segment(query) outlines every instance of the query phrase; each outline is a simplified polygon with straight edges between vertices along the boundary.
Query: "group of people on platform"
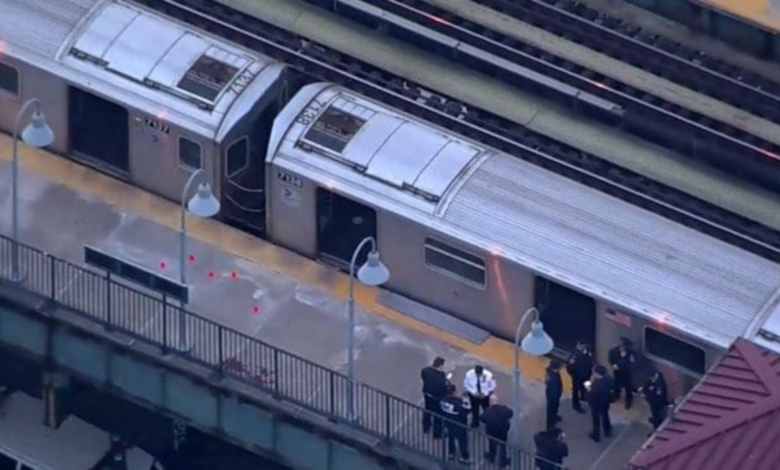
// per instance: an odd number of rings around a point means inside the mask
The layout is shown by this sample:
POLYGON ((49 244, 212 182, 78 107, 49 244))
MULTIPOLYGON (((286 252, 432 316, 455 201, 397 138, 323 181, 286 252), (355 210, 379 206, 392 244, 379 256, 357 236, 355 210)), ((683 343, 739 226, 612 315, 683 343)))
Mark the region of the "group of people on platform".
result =
MULTIPOLYGON (((510 463, 505 446, 515 411, 500 403, 496 394, 496 382, 491 372, 479 365, 468 371, 464 377, 462 394, 450 380, 452 375, 444 372, 445 359, 437 357, 431 366, 425 367, 421 373, 425 406, 423 417, 423 433, 431 433, 435 439, 446 438, 450 460, 458 457, 461 463, 471 463, 468 441, 468 427, 477 428, 484 423, 486 434, 491 438, 484 458, 502 468, 510 463)), ((642 393, 650 407, 651 415, 649 421, 655 430, 665 421, 669 400, 665 380, 658 370, 653 369, 649 377, 641 387, 635 390, 632 377, 635 358, 631 341, 624 338, 619 345, 609 351, 608 360, 612 370, 610 375, 607 367, 594 364, 592 352, 585 342, 579 341, 565 365, 572 382, 572 406, 577 413, 587 413, 583 405, 588 405, 592 424, 590 438, 599 443, 602 436, 609 438, 613 432, 609 414, 610 406, 623 395, 626 410, 632 407, 634 392, 642 393)), ((561 372, 565 363, 553 358, 547 367, 545 380, 546 428, 534 435, 537 457, 537 467, 541 470, 552 470, 562 465, 569 452, 564 433, 559 426, 562 419, 559 412, 563 389, 561 372)))
POLYGON ((423 417, 423 433, 432 433, 434 439, 446 438, 449 458, 454 459, 457 455, 461 463, 468 464, 472 462, 469 450, 469 437, 468 428, 479 428, 482 423, 486 433, 490 438, 485 459, 502 467, 509 464, 506 448, 506 444, 514 412, 508 407, 499 403, 498 397, 495 393, 496 383, 492 373, 482 366, 478 365, 466 373, 463 383, 463 393, 459 393, 457 387, 450 381, 451 375, 444 372, 445 359, 437 357, 431 366, 424 368, 421 373, 425 406, 423 417))

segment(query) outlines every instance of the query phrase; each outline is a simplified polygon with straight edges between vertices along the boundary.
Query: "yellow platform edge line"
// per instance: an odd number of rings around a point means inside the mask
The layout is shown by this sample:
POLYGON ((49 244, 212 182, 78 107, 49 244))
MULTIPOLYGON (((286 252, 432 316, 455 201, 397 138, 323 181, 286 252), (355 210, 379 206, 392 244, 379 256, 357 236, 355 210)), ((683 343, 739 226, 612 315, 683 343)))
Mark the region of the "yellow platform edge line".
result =
MULTIPOLYGON (((20 155, 20 167, 39 176, 56 182, 74 191, 110 205, 121 211, 135 214, 142 218, 178 231, 180 207, 176 204, 82 165, 53 154, 21 145, 19 149, 20 155)), ((348 276, 321 265, 309 259, 235 229, 215 220, 190 218, 188 222, 188 236, 291 278, 297 282, 315 287, 342 299, 346 297, 348 276)), ((357 284, 355 292, 356 305, 373 314, 461 349, 478 358, 506 369, 514 368, 513 344, 490 335, 481 345, 473 343, 382 305, 378 301, 381 290, 357 284)), ((520 365, 523 377, 542 381, 548 360, 521 354, 520 365)), ((0 134, 0 160, 11 161, 12 139, 4 134, 0 134)), ((566 391, 570 391, 570 383, 566 374, 562 374, 566 391)))

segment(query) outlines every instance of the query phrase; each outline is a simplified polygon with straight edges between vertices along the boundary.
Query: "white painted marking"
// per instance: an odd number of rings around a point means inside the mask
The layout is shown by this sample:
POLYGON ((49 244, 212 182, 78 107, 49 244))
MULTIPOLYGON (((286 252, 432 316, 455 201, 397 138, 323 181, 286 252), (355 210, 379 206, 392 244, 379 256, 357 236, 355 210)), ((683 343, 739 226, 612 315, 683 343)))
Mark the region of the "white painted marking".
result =
POLYGON ((628 421, 627 425, 623 429, 609 444, 595 461, 589 469, 590 470, 595 470, 599 468, 601 463, 606 457, 612 449, 626 434, 633 424, 634 422, 628 421))

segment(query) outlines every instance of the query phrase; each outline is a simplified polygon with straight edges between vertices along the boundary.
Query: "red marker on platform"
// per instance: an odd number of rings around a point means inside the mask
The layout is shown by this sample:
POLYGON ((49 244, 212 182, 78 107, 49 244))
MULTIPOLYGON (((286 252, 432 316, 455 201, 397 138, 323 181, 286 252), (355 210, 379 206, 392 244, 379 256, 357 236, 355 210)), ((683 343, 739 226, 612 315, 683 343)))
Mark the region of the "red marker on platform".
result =
POLYGON ((260 311, 260 308, 258 306, 254 306, 252 310, 253 315, 259 315, 260 311))
POLYGON ((165 261, 161 261, 159 265, 159 267, 162 271, 163 270, 167 268, 167 263, 165 261))
POLYGON ((207 276, 208 276, 209 279, 213 279, 217 276, 216 275, 214 271, 209 271, 207 276))
POLYGON ((230 275, 231 279, 235 280, 238 279, 238 276, 236 272, 234 271, 232 271, 230 275))
POLYGON ((193 263, 197 260, 196 259, 194 254, 190 254, 188 257, 188 261, 189 263, 193 263))

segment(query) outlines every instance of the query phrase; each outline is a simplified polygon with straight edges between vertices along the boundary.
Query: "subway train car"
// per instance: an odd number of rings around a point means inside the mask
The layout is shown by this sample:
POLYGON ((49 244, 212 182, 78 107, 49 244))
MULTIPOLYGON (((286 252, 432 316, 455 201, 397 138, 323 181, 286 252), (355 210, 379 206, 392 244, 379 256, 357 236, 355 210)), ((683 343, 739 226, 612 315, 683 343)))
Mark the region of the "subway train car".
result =
POLYGON ((660 365, 676 394, 685 392, 770 303, 780 284, 780 267, 764 259, 568 179, 433 126, 332 84, 309 84, 290 101, 275 122, 267 155, 268 235, 272 241, 308 256, 345 268, 361 238, 375 236, 383 259, 391 271, 390 290, 473 323, 503 338, 511 339, 521 314, 530 307, 539 307, 546 329, 562 353, 571 349, 579 338, 596 345, 597 359, 603 362, 622 336, 632 340, 644 357, 660 365))
POLYGON ((283 104, 285 90, 284 65, 127 2, 110 0, 0 0, 4 21, 0 21, 0 129, 12 133, 16 114, 27 98, 37 97, 57 138, 50 149, 96 167, 161 196, 178 201, 185 181, 193 169, 204 169, 223 203, 225 217, 262 230, 264 201, 263 188, 252 184, 264 180, 264 156, 272 121, 283 104))

